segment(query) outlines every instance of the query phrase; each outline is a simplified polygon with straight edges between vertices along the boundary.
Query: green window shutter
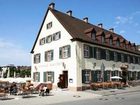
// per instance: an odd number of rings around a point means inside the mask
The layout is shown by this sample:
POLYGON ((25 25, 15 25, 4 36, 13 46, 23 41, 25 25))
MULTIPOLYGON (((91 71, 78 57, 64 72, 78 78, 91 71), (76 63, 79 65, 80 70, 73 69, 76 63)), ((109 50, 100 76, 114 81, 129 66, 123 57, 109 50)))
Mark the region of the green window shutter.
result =
POLYGON ((97 76, 98 71, 94 71, 94 82, 97 82, 98 81, 97 76))
POLYGON ((60 47, 59 50, 59 58, 62 58, 62 47, 60 47))
POLYGON ((40 72, 38 72, 38 82, 40 82, 40 72))
POLYGON ((68 57, 72 56, 71 55, 71 47, 72 46, 68 45, 68 57))
POLYGON ((85 72, 87 71, 83 70, 82 71, 82 83, 85 83, 86 79, 85 76, 85 72))
POLYGON ((33 81, 35 81, 35 73, 33 73, 33 81))
POLYGON ((45 83, 47 81, 46 76, 47 78, 47 73, 45 72, 43 72, 44 81, 45 83))
POLYGON ((51 52, 51 60, 53 60, 53 49, 51 52))
POLYGON ((59 40, 61 37, 61 31, 59 31, 59 40))
POLYGON ((54 83, 54 72, 52 72, 52 83, 54 83))
POLYGON ((92 82, 96 82, 96 75, 95 71, 92 71, 91 74, 91 80, 92 82))
POLYGON ((89 47, 89 57, 92 58, 93 58, 93 49, 90 45, 89 47))
POLYGON ((108 81, 107 80, 107 71, 104 71, 104 82, 108 81))

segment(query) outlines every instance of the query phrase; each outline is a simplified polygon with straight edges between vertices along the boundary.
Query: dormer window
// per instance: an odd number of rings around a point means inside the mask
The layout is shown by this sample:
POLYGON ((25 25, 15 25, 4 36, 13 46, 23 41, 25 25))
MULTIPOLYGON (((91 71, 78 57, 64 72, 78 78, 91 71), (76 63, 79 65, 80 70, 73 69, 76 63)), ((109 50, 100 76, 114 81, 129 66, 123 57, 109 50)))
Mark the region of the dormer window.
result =
POLYGON ((112 45, 113 45, 113 39, 111 37, 109 40, 109 44, 112 45))
POLYGON ((105 43, 105 37, 106 36, 102 35, 101 40, 102 43, 105 43))
POLYGON ((120 47, 120 41, 118 39, 116 42, 116 46, 119 47, 120 47))
POLYGON ((126 44, 124 42, 124 48, 127 48, 126 44))
POLYGON ((91 37, 94 41, 96 38, 96 33, 94 32, 91 33, 91 37))

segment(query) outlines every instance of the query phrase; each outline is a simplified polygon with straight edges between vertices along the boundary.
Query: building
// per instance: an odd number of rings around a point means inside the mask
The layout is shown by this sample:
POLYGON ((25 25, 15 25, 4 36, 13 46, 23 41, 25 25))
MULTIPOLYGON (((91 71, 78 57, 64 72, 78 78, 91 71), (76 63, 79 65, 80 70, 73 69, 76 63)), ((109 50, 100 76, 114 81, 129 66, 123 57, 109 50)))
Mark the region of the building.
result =
POLYGON ((57 88, 58 86, 62 88, 68 88, 72 90, 81 90, 92 82, 109 81, 111 76, 121 76, 126 73, 122 73, 125 68, 128 74, 126 78, 129 80, 135 80, 140 79, 140 51, 138 51, 138 46, 133 43, 127 40, 122 36, 115 33, 113 28, 107 30, 103 28, 103 24, 94 25, 88 22, 88 18, 86 17, 81 20, 73 16, 71 10, 65 13, 55 10, 55 4, 51 3, 49 6, 44 18, 31 52, 32 56, 32 77, 36 83, 45 82, 49 82, 53 83, 53 88, 57 88))
POLYGON ((13 77, 11 78, 24 77, 31 77, 31 66, 15 66, 12 64, 8 64, 10 65, 0 67, 0 78, 10 78, 13 77))

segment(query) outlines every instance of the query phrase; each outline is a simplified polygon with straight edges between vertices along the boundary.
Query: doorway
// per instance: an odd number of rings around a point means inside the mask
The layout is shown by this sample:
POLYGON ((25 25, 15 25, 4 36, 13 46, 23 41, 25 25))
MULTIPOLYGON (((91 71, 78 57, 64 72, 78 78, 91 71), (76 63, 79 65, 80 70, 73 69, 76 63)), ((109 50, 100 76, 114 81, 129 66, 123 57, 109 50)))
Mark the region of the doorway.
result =
POLYGON ((59 77, 58 87, 63 88, 68 88, 68 71, 63 71, 63 74, 60 74, 59 77))

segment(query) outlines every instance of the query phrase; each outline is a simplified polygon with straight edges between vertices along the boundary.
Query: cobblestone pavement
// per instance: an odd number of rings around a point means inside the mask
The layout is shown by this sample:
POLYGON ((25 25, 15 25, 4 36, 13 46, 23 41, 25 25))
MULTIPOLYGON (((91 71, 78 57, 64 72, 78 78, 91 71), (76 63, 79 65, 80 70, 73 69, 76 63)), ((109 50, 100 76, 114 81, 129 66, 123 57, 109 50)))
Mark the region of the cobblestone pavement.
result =
POLYGON ((8 100, 3 100, 5 99, 0 98, 1 99, 0 101, 0 105, 41 105, 39 104, 44 105, 48 105, 52 104, 68 102, 80 100, 92 99, 101 97, 106 95, 107 97, 107 95, 122 94, 131 92, 135 92, 140 91, 140 86, 136 86, 138 87, 128 87, 124 89, 116 89, 100 90, 98 91, 88 90, 80 92, 75 92, 67 90, 63 90, 59 89, 57 90, 52 90, 49 96, 40 96, 37 94, 30 95, 26 96, 23 98, 23 96, 18 96, 8 95, 8 100))

